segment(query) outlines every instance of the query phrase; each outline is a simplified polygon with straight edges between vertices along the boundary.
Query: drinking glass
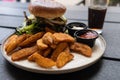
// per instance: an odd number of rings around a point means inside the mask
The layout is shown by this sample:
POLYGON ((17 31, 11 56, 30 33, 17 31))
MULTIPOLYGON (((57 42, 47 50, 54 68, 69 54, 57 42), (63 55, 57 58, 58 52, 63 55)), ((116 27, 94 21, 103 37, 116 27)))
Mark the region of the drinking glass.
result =
POLYGON ((88 24, 89 28, 94 30, 98 32, 100 35, 102 32, 103 27, 104 23, 104 20, 106 15, 107 7, 109 3, 109 0, 91 0, 90 3, 90 7, 89 5, 88 12, 89 12, 88 15, 88 24))

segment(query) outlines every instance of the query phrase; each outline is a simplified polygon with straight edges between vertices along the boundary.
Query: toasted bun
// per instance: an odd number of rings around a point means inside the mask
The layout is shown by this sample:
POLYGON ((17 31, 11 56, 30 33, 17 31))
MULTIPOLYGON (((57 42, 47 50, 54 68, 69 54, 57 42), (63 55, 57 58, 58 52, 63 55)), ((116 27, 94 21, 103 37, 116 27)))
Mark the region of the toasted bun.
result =
POLYGON ((54 18, 62 16, 65 12, 66 11, 66 7, 63 5, 59 3, 54 1, 55 0, 37 0, 29 4, 28 8, 31 14, 35 15, 33 16, 48 18, 54 18))

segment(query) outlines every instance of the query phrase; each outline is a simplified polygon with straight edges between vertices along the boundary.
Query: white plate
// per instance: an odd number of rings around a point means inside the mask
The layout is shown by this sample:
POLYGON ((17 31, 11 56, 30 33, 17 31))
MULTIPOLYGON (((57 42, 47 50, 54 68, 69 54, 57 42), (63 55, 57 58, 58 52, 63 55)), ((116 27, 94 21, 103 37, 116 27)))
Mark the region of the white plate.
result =
POLYGON ((11 60, 11 56, 6 55, 5 48, 4 50, 5 45, 4 45, 6 41, 6 40, 4 41, 1 47, 2 55, 3 53, 4 58, 10 62, 10 63, 19 68, 27 71, 38 73, 54 74, 67 73, 77 71, 85 68, 91 65, 97 61, 97 60, 101 58, 101 57, 104 53, 106 47, 106 43, 102 36, 98 36, 100 37, 97 39, 93 48, 93 52, 91 57, 89 58, 90 57, 86 57, 82 55, 75 53, 71 53, 74 55, 74 59, 70 62, 65 65, 64 67, 60 68, 55 67, 48 69, 43 68, 39 67, 36 63, 32 62, 30 62, 27 60, 18 61, 14 62, 11 60))

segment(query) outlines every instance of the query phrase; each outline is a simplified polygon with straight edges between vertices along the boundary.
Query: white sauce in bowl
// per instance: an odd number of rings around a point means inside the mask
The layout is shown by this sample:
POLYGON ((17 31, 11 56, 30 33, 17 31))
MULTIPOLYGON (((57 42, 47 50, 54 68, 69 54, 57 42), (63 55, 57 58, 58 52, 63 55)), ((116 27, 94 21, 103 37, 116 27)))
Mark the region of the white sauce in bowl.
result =
POLYGON ((85 29, 83 27, 75 26, 74 25, 72 29, 77 30, 85 29))

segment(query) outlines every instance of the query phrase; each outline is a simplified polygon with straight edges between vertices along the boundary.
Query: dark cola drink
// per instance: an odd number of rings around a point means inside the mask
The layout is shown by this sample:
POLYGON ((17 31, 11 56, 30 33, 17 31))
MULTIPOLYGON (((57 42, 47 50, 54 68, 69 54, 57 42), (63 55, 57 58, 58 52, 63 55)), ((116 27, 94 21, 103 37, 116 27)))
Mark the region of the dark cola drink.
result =
POLYGON ((88 20, 89 18, 88 24, 90 29, 98 30, 97 31, 97 32, 101 33, 102 28, 103 28, 104 21, 107 9, 108 8, 94 7, 89 7, 88 13, 89 11, 88 20), (99 31, 100 31, 100 32, 99 32, 99 31))

